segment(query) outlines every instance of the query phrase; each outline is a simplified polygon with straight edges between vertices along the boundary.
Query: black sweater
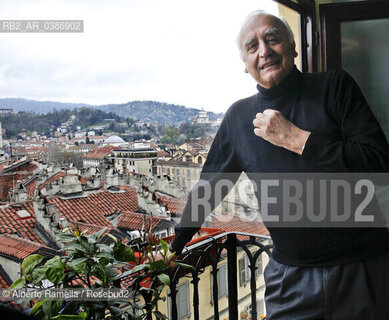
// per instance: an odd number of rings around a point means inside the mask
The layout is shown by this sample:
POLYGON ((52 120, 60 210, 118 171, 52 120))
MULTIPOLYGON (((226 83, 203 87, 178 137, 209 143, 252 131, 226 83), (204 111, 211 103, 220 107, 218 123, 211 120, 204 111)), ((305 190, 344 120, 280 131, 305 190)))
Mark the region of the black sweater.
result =
MULTIPOLYGON (((277 86, 267 89, 257 86, 259 92, 251 97, 237 101, 228 110, 215 138, 202 172, 201 179, 217 181, 217 173, 239 173, 243 171, 247 173, 302 172, 322 173, 327 172, 389 172, 389 145, 378 123, 367 104, 357 84, 345 71, 335 71, 312 74, 300 73, 295 67, 284 81, 277 86), (277 109, 290 121, 300 128, 311 132, 301 156, 286 149, 275 146, 254 134, 252 122, 257 112, 262 112, 266 109, 277 109)), ((276 228, 268 227, 274 244, 273 258, 282 263, 303 266, 321 266, 345 263, 366 259, 380 253, 389 251, 389 231, 385 228, 276 228)), ((192 189, 180 223, 176 228, 176 235, 172 245, 173 250, 179 253, 201 225, 210 210, 201 210, 198 224, 192 222, 192 194, 197 191, 192 189)))

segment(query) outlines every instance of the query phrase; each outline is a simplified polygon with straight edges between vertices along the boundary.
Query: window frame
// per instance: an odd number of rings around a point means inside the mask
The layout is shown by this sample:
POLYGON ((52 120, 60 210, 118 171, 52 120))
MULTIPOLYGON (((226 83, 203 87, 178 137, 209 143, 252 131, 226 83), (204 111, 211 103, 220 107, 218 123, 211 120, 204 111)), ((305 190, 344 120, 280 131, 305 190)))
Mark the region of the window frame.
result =
POLYGON ((300 38, 301 51, 300 49, 301 59, 301 67, 303 72, 318 72, 317 53, 317 49, 319 45, 318 37, 318 33, 316 31, 316 5, 314 0, 297 0, 297 2, 290 0, 273 0, 276 2, 296 12, 300 15, 299 24, 300 35, 294 35, 300 38))
POLYGON ((341 62, 341 22, 349 21, 368 20, 372 19, 389 18, 389 3, 385 0, 374 0, 374 1, 338 3, 326 4, 321 4, 319 7, 321 26, 321 31, 322 37, 321 41, 322 53, 322 67, 323 71, 334 69, 339 69, 342 67, 341 62))
MULTIPOLYGON (((228 287, 227 278, 228 280, 227 271, 228 273, 227 263, 223 263, 217 267, 217 275, 218 295, 218 299, 220 299, 228 295, 228 287), (223 272, 220 271, 223 269, 225 270, 224 273, 225 276, 223 277, 225 282, 225 290, 224 292, 220 292, 222 291, 220 286, 221 282, 221 277, 222 279, 223 272)), ((211 304, 213 304, 213 277, 211 272, 210 283, 210 290, 211 300, 211 304)))
MULTIPOLYGON (((186 301, 187 311, 188 309, 187 314, 183 315, 180 315, 180 311, 179 306, 180 304, 177 300, 177 319, 179 320, 183 320, 189 318, 190 318, 191 314, 190 302, 190 298, 189 281, 187 281, 180 284, 176 287, 177 292, 176 296, 176 300, 178 299, 180 291, 180 288, 185 287, 186 287, 186 292, 185 290, 187 297, 186 301)), ((170 289, 169 288, 168 297, 168 308, 169 318, 171 318, 171 312, 172 314, 171 308, 172 306, 170 293, 170 289)))

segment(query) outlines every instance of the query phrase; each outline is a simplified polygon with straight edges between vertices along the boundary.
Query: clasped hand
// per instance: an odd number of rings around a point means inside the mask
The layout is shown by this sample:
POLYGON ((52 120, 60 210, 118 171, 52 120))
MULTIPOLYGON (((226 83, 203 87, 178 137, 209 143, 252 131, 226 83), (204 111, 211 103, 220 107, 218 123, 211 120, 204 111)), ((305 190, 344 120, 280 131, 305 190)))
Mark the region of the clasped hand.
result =
POLYGON ((257 136, 262 138, 274 145, 290 150, 301 155, 305 144, 310 134, 310 132, 300 129, 284 117, 281 112, 273 109, 266 109, 261 113, 257 113, 255 119, 253 120, 254 132, 257 136))

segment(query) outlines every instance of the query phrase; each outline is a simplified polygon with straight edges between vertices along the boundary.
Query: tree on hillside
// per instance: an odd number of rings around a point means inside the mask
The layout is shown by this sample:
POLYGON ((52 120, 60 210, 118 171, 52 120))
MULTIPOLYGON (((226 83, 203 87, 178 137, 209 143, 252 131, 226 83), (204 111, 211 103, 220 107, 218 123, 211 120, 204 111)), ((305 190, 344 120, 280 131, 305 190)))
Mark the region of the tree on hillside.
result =
POLYGON ((179 136, 179 132, 177 129, 173 128, 169 129, 168 129, 162 139, 162 142, 169 144, 176 144, 179 136))

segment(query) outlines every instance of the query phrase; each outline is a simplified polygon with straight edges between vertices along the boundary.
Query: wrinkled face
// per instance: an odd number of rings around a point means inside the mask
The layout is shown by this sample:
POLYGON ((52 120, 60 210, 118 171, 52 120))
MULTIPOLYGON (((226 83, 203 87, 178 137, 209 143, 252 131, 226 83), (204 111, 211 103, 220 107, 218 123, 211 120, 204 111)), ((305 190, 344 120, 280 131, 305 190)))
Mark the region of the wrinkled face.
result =
POLYGON ((244 27, 240 40, 240 47, 242 51, 243 59, 246 65, 245 72, 250 74, 256 81, 261 86, 265 88, 270 88, 280 83, 289 73, 293 69, 294 63, 294 59, 297 55, 294 42, 292 44, 288 38, 286 29, 282 22, 275 17, 268 15, 260 15, 247 23, 244 27))

